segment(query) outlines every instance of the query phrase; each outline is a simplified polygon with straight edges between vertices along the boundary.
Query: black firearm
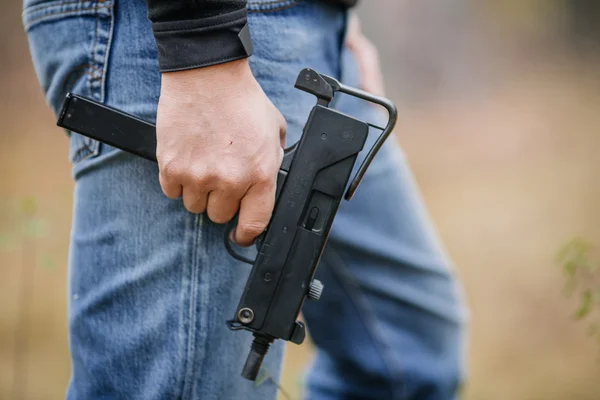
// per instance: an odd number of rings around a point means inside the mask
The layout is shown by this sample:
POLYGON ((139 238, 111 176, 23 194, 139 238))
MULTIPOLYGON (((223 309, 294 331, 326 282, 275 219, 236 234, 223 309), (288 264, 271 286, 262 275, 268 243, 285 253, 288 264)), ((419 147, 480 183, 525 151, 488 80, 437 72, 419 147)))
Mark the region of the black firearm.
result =
MULTIPOLYGON (((236 253, 230 242, 230 234, 235 225, 235 219, 228 224, 225 234, 225 246, 232 256, 253 266, 233 319, 227 322, 230 329, 252 331, 255 339, 241 375, 247 379, 255 380, 269 345, 277 338, 301 344, 305 337, 305 326, 297 320, 305 299, 318 300, 324 287, 314 276, 342 197, 350 200, 376 154, 392 131, 397 118, 396 108, 389 100, 345 85, 332 78, 304 68, 299 75, 294 87, 317 96, 317 102, 310 114, 299 142, 286 149, 277 180, 276 202, 268 228, 256 241, 257 257, 253 260, 236 253), (328 108, 336 92, 344 93, 382 106, 387 109, 389 118, 384 129, 328 108), (358 154, 364 147, 369 131, 369 126, 382 130, 345 193, 358 154)), ((58 118, 58 126, 156 162, 156 133, 155 126, 136 117, 76 95, 68 94, 58 118)))

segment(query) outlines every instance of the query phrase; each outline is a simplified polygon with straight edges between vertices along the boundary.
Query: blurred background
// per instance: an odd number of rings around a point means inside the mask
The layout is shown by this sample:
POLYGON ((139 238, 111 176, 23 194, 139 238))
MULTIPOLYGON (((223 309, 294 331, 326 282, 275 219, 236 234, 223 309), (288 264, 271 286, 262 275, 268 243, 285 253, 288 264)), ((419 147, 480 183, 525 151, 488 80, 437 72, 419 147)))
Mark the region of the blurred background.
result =
MULTIPOLYGON (((600 155, 600 79, 600 3, 596 0, 377 0, 370 0, 358 8, 367 34, 379 47, 389 95, 401 109, 397 133, 415 173, 432 216, 463 281, 471 309, 469 365, 470 375, 464 397, 469 400, 596 400, 600 398, 600 344, 595 304, 600 302, 593 245, 600 243, 600 155), (562 260, 556 254, 571 242, 562 260)), ((43 98, 32 67, 20 19, 21 3, 16 0, 3 0, 0 16, 0 305, 0 399, 63 399, 70 372, 67 338, 66 305, 67 261, 73 187, 67 155, 67 144, 43 98)), ((311 345, 289 345, 282 388, 294 399, 301 396, 302 369, 311 356, 311 345)))

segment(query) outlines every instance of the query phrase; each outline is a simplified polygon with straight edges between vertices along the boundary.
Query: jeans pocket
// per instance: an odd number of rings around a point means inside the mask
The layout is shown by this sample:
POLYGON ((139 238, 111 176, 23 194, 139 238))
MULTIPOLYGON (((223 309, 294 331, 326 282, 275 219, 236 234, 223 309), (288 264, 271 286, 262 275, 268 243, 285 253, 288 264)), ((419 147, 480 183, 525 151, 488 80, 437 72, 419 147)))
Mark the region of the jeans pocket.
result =
MULTIPOLYGON (((45 94, 48 103, 57 114, 66 95, 70 92, 91 98, 100 102, 104 102, 106 73, 114 23, 114 0, 60 0, 44 1, 26 0, 22 17, 24 26, 28 36, 30 50, 36 74, 45 94)), ((69 158, 74 163, 97 156, 100 151, 100 143, 96 141, 71 132, 69 158)))

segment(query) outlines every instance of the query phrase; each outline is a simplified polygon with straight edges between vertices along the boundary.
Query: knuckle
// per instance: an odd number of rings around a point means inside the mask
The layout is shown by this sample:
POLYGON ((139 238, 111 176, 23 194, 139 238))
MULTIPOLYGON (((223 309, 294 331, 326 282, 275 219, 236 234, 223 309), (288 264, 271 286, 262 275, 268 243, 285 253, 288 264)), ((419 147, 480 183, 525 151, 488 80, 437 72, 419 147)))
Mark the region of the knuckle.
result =
POLYGON ((238 165, 232 165, 232 163, 222 163, 215 171, 216 182, 218 185, 220 191, 224 192, 227 197, 240 192, 244 189, 243 187, 247 179, 244 172, 244 169, 238 165))
POLYGON ((161 158, 159 163, 160 165, 160 171, 163 176, 170 179, 176 177, 180 175, 180 171, 181 169, 179 164, 175 158, 166 157, 161 158))
POLYGON ((221 184, 224 188, 228 190, 232 190, 237 188, 241 185, 242 181, 241 177, 234 173, 225 173, 221 174, 220 179, 221 184))
POLYGON ((221 212, 216 212, 210 208, 207 210, 207 214, 210 220, 217 224, 223 224, 228 223, 232 216, 230 216, 225 213, 221 212))
POLYGON ((188 203, 184 203, 186 209, 190 212, 194 214, 200 214, 205 211, 204 210, 203 206, 200 203, 196 202, 192 202, 188 203))
POLYGON ((224 224, 228 222, 229 220, 223 216, 218 214, 216 215, 209 213, 208 212, 209 219, 216 224, 224 224))
POLYGON ((175 161, 169 161, 167 162, 162 164, 160 168, 160 175, 164 177, 164 179, 168 181, 179 178, 181 174, 180 175, 180 171, 179 167, 175 161))
POLYGON ((206 210, 207 202, 206 196, 201 193, 195 191, 192 189, 188 188, 184 189, 183 198, 184 205, 186 209, 192 213, 197 214, 201 214, 206 210))
POLYGON ((172 189, 170 187, 163 184, 161 186, 163 194, 168 198, 173 199, 173 200, 178 198, 179 197, 179 193, 172 189))
POLYGON ((210 183, 214 181, 214 177, 212 173, 202 166, 196 165, 192 165, 189 169, 186 174, 186 182, 189 182, 191 186, 195 190, 199 192, 204 192, 208 190, 210 183))
POLYGON ((253 238, 258 236, 263 233, 267 226, 267 223, 262 221, 255 221, 253 222, 247 222, 242 224, 238 226, 237 231, 242 237, 247 238, 253 238))
POLYGON ((190 181, 200 184, 206 181, 207 181, 210 176, 210 173, 209 173, 203 168, 199 166, 195 165, 189 169, 188 173, 190 181))
POLYGON ((200 214, 201 212, 198 208, 191 205, 186 205, 186 209, 191 213, 196 214, 200 214))
POLYGON ((254 176, 255 176, 255 181, 262 184, 267 183, 275 179, 276 176, 274 172, 273 174, 271 170, 272 169, 261 166, 256 169, 254 176))

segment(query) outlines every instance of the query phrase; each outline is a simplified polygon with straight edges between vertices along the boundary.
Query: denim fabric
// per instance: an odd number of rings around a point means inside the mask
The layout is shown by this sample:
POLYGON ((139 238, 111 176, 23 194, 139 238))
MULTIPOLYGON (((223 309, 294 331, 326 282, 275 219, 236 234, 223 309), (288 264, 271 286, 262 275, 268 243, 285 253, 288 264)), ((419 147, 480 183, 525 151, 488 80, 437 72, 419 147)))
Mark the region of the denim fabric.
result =
MULTIPOLYGON (((159 186, 157 165, 71 133, 70 154, 75 182, 72 236, 70 249, 69 322, 73 375, 66 395, 70 399, 275 399, 277 388, 270 378, 258 385, 239 377, 252 336, 246 333, 229 331, 224 322, 233 315, 250 269, 227 255, 222 242, 223 227, 210 222, 205 215, 193 215, 185 210, 181 200, 166 199, 159 186)), ((374 162, 353 200, 342 204, 317 275, 326 285, 321 301, 306 303, 304 315, 310 334, 317 347, 317 355, 307 374, 307 396, 311 399, 453 399, 464 376, 464 310, 461 291, 448 260, 431 225, 405 159, 394 140, 389 140, 374 162)), ((65 94, 70 91, 99 100, 150 121, 155 119, 160 87, 157 53, 144 0, 26 0, 23 15, 35 68, 50 106, 57 111, 65 94)), ((353 55, 343 46, 346 16, 339 8, 305 0, 249 1, 249 22, 256 50, 250 61, 256 78, 289 123, 288 144, 297 141, 315 98, 292 87, 298 72, 308 66, 356 87, 360 79, 353 55)), ((366 120, 382 124, 384 116, 378 109, 342 95, 334 107, 366 120)), ((284 348, 281 341, 271 348, 263 372, 277 382, 284 348)))

